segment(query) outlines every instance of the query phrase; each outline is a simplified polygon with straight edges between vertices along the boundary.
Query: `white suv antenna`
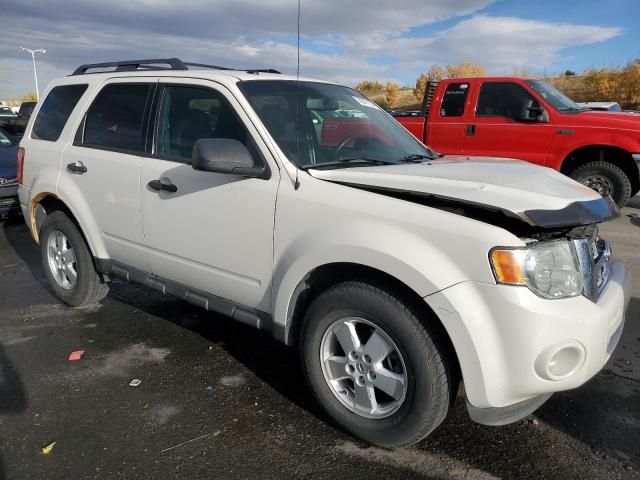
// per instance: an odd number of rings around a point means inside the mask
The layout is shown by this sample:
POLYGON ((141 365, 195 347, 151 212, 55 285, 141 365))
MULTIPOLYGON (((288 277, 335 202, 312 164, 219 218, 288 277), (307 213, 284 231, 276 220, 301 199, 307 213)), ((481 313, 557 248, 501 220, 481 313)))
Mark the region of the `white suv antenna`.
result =
MULTIPOLYGON (((296 157, 298 162, 300 161, 299 152, 300 154, 299 143, 300 117, 300 29, 301 7, 301 0, 298 0, 297 11, 297 70, 296 77, 297 81, 296 104, 296 157)), ((294 185, 296 191, 299 187, 299 166, 296 164, 296 175, 294 185)))

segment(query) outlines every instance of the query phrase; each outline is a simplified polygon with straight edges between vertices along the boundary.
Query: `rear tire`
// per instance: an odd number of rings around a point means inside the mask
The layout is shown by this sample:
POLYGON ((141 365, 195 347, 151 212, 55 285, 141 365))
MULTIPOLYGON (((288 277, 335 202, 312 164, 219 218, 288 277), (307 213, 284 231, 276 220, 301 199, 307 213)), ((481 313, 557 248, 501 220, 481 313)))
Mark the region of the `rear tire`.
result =
POLYGON ((56 295, 64 302, 74 307, 96 303, 106 296, 109 289, 107 284, 103 282, 96 270, 93 262, 93 258, 83 237, 78 228, 64 212, 56 211, 47 216, 39 235, 43 265, 48 280, 56 295))
POLYGON ((632 188, 631 183, 629 179, 622 169, 612 163, 604 161, 592 161, 578 167, 570 174, 570 177, 594 190, 603 196, 610 195, 614 201, 618 206, 623 207, 630 199, 632 188))
POLYGON ((330 288, 313 301, 305 315, 301 331, 301 360, 310 388, 323 410, 339 427, 368 442, 385 447, 399 447, 413 444, 423 439, 443 422, 458 385, 456 365, 447 358, 448 352, 440 338, 439 332, 429 323, 429 319, 399 292, 360 281, 348 281, 330 288), (354 360, 342 345, 356 339, 354 360), (356 388, 365 388, 368 395, 361 394, 359 403, 356 388), (374 352, 391 352, 385 357, 374 352), (375 337, 377 342, 368 342, 375 337))

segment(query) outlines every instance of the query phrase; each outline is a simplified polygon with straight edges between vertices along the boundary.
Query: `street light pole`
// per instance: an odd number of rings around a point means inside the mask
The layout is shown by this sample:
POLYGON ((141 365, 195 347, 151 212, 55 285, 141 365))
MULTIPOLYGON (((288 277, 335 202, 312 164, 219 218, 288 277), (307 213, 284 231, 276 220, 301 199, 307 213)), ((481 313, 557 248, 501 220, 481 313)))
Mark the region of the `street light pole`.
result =
POLYGON ((35 54, 38 53, 42 53, 42 54, 46 53, 46 49, 34 49, 36 50, 26 48, 24 47, 20 47, 20 49, 27 52, 31 54, 32 58, 34 74, 35 81, 36 95, 37 100, 39 101, 39 91, 37 73, 35 58, 35 54))

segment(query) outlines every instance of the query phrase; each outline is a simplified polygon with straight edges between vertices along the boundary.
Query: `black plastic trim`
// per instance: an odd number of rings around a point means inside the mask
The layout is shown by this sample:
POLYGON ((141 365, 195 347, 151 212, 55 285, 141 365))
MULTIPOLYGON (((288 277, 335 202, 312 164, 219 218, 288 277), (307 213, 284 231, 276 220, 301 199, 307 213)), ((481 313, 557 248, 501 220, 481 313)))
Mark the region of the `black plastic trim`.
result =
POLYGON ((214 65, 191 62, 185 62, 175 57, 172 58, 128 60, 90 64, 85 64, 78 67, 70 76, 82 75, 94 73, 106 73, 128 71, 147 71, 170 70, 189 70, 190 66, 195 67, 213 69, 217 70, 244 71, 250 74, 269 73, 280 74, 280 71, 273 69, 239 69, 214 65), (106 69, 112 68, 114 69, 107 72, 102 71, 96 72, 88 72, 88 70, 97 69, 106 69), (158 65, 166 65, 166 67, 162 67, 158 65))
MULTIPOLYGON (((162 59, 152 59, 130 60, 89 64, 85 64, 78 67, 71 75, 74 76, 87 74, 89 70, 93 69, 114 68, 116 72, 125 71, 148 70, 188 70, 187 65, 178 58, 166 58, 162 59), (157 67, 160 64, 168 65, 170 68, 157 67)), ((95 72, 98 73, 105 73, 103 72, 95 72)))
POLYGON ((558 210, 528 210, 523 213, 532 224, 546 228, 586 225, 607 221, 618 217, 620 213, 618 208, 611 198, 608 196, 588 201, 574 202, 563 208, 558 210))
POLYGON ((128 281, 143 284, 166 295, 171 295, 182 299, 194 305, 209 311, 213 311, 230 317, 237 321, 261 330, 265 330, 271 332, 274 338, 284 343, 286 338, 284 325, 274 324, 272 314, 252 308, 212 294, 195 289, 109 259, 94 258, 94 263, 99 274, 116 276, 128 281))

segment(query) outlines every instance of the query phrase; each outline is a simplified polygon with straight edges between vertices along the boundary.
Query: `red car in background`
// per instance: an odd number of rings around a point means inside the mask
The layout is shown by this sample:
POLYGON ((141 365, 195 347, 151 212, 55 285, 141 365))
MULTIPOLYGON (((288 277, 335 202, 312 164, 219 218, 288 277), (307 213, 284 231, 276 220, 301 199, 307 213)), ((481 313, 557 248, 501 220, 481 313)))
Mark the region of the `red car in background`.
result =
POLYGON ((610 195, 620 207, 640 190, 640 116, 628 113, 593 112, 581 107, 552 86, 542 80, 513 77, 457 78, 428 83, 420 116, 394 113, 397 120, 421 141, 440 153, 513 158, 520 159, 555 169, 592 188, 604 196, 610 195))

